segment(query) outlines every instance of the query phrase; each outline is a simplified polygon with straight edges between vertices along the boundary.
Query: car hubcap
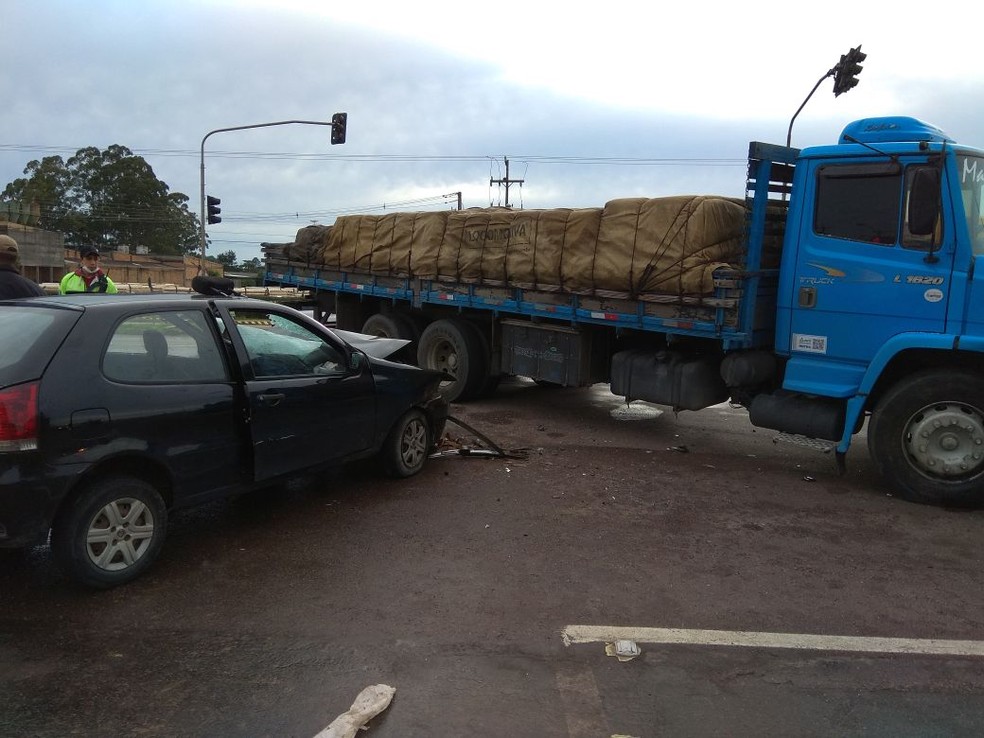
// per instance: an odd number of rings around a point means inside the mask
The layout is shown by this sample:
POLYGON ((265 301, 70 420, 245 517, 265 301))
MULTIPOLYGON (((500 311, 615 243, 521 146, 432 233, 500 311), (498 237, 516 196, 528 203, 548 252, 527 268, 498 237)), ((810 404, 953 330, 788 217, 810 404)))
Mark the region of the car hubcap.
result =
POLYGON ((118 571, 133 565, 145 554, 149 547, 154 533, 154 522, 152 513, 142 501, 132 498, 122 498, 111 502, 98 511, 90 523, 86 538, 86 551, 92 563, 107 571, 118 571))
POLYGON ((426 453, 427 449, 427 438, 426 427, 422 422, 414 421, 407 425, 401 440, 401 456, 405 464, 411 468, 415 467, 419 464, 426 453))
POLYGON ((921 471, 927 475, 955 480, 975 475, 984 468, 984 418, 976 408, 959 402, 945 402, 928 406, 913 415, 906 427, 904 443, 907 452, 921 471))

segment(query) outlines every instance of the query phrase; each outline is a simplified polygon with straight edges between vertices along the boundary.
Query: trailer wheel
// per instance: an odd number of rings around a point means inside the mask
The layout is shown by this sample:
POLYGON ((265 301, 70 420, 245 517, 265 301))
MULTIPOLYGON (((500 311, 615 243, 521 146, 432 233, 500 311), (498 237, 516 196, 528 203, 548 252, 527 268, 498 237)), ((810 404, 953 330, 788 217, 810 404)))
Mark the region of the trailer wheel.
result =
POLYGON ((984 503, 984 383, 972 373, 961 371, 942 371, 933 369, 916 373, 900 382, 885 394, 873 411, 868 430, 869 451, 880 472, 898 496, 914 502, 976 508, 984 503))
POLYGON ((361 332, 368 335, 409 340, 415 339, 413 328, 408 321, 404 321, 400 315, 377 313, 370 316, 363 325, 361 332))
POLYGON ((480 394, 489 378, 487 351, 483 340, 476 327, 463 319, 442 319, 432 323, 423 331, 418 348, 418 366, 443 372, 455 379, 442 383, 440 392, 450 402, 471 399, 480 394))
POLYGON ((407 340, 411 342, 394 356, 401 361, 408 363, 412 363, 416 353, 417 343, 420 337, 420 333, 410 319, 398 314, 391 314, 377 313, 370 316, 363 325, 361 332, 367 335, 407 340))

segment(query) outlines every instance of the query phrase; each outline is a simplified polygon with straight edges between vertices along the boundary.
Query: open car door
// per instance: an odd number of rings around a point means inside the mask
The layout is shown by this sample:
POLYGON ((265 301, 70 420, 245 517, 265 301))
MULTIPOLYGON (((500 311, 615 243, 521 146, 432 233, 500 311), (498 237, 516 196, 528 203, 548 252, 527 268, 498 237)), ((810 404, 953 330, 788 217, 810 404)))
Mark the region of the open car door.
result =
POLYGON ((338 463, 371 448, 375 432, 376 410, 375 384, 367 361, 323 328, 311 326, 297 315, 267 307, 222 307, 218 308, 228 322, 229 332, 243 369, 253 452, 254 478, 261 481, 313 467, 338 463))

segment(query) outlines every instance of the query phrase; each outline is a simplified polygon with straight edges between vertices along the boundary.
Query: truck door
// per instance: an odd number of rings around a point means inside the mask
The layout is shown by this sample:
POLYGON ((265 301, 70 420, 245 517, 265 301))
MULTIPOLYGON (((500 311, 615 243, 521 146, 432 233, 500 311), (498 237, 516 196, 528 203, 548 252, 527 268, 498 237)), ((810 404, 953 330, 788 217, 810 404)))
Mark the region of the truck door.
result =
POLYGON ((938 220, 931 233, 916 236, 908 229, 907 204, 920 169, 924 176, 932 167, 923 157, 922 161, 867 163, 829 161, 811 162, 798 231, 799 244, 791 278, 782 282, 793 293, 784 296, 789 316, 784 337, 776 336, 779 350, 785 337, 790 355, 784 385, 786 389, 837 397, 853 396, 872 357, 890 337, 907 332, 944 332, 952 277, 952 237, 938 220))
POLYGON ((984 336, 984 313, 979 306, 984 305, 984 157, 963 153, 956 156, 958 174, 956 179, 959 184, 965 223, 964 227, 970 246, 970 251, 972 255, 971 278, 969 282, 967 298, 963 316, 955 315, 956 310, 952 310, 950 314, 951 325, 958 318, 962 318, 962 324, 951 328, 951 332, 977 337, 984 336))
POLYGON ((259 307, 241 308, 228 309, 228 319, 234 330, 233 340, 238 354, 243 356, 244 389, 253 451, 254 479, 259 481, 309 468, 338 462, 371 448, 375 432, 376 410, 375 384, 367 362, 354 369, 348 365, 346 347, 326 331, 320 331, 288 313, 259 307))

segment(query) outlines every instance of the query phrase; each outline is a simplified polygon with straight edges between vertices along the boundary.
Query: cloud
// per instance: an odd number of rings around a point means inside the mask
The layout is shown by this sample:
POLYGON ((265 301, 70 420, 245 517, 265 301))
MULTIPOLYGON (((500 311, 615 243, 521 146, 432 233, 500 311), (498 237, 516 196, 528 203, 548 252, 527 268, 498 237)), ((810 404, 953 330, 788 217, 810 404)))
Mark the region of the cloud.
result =
POLYGON ((259 242, 288 240, 309 221, 330 222, 338 211, 433 198, 461 191, 465 207, 500 202, 505 194, 488 180, 504 178, 504 156, 510 158, 510 177, 526 180, 510 189, 510 203, 527 207, 595 206, 615 197, 680 193, 742 194, 748 140, 784 143, 791 116, 841 53, 862 42, 868 55, 858 88, 835 98, 826 79, 795 121, 793 145, 832 143, 847 121, 881 114, 909 114, 931 121, 971 144, 978 143, 984 80, 969 45, 954 43, 953 34, 929 34, 912 44, 911 17, 852 6, 849 19, 772 2, 643 5, 615 0, 600 7, 530 1, 514 12, 432 3, 330 3, 293 0, 214 0, 191 3, 109 0, 95 4, 39 0, 5 8, 5 27, 15 30, 0 47, 0 63, 19 72, 0 77, 0 93, 8 103, 0 112, 6 144, 0 146, 0 184, 16 178, 30 159, 89 146, 124 145, 143 155, 172 190, 184 192, 197 211, 202 137, 214 129, 289 120, 328 120, 333 112, 349 112, 348 143, 331 147, 327 127, 290 125, 219 133, 208 138, 205 157, 207 190, 223 199, 223 222, 209 229, 216 250, 235 249, 244 259, 259 254, 259 242))

